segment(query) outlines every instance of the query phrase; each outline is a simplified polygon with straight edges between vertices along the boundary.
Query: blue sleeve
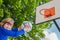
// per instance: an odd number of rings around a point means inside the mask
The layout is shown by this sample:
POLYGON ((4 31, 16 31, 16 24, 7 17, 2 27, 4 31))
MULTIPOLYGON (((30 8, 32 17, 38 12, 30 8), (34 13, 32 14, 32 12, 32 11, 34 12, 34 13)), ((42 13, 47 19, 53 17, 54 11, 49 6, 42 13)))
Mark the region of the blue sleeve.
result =
POLYGON ((12 31, 18 31, 18 28, 12 28, 12 31))
POLYGON ((25 32, 23 29, 18 31, 14 31, 5 29, 1 27, 0 29, 4 32, 5 35, 14 37, 17 36, 24 34, 25 32))

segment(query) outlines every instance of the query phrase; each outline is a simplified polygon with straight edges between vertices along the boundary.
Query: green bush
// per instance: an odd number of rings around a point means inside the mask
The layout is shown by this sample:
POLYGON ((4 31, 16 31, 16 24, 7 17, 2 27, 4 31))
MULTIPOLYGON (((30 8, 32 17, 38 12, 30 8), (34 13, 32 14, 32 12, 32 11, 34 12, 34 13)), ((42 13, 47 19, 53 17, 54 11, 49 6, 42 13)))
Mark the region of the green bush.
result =
POLYGON ((15 39, 20 40, 39 40, 45 36, 43 33, 43 32, 42 28, 43 29, 49 28, 47 27, 52 25, 51 24, 51 22, 48 22, 37 25, 35 25, 35 17, 36 7, 42 4, 41 3, 41 2, 45 3, 50 1, 48 0, 43 0, 45 1, 41 0, 0 0, 0 21, 2 21, 2 19, 10 17, 14 19, 15 22, 14 27, 17 27, 21 25, 23 21, 32 21, 33 22, 33 26, 32 31, 27 34, 30 36, 26 37, 25 35, 19 36, 15 38, 9 37, 9 40, 14 40, 12 39, 17 40, 15 39), (37 37, 37 35, 38 35, 38 36, 37 37), (50 25, 49 25, 49 24, 50 24, 50 25))

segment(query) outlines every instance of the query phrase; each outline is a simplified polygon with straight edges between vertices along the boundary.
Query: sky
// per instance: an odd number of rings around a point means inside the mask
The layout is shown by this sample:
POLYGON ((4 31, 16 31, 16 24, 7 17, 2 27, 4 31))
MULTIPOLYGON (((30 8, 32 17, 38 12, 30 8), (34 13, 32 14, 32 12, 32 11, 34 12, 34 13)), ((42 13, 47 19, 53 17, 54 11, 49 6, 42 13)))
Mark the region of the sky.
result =
MULTIPOLYGON (((52 27, 49 29, 51 32, 55 32, 59 40, 60 39, 60 32, 58 30, 55 24, 52 25, 52 27)), ((56 19, 56 21, 60 28, 60 19, 56 19)), ((53 22, 54 23, 54 22, 53 22)))

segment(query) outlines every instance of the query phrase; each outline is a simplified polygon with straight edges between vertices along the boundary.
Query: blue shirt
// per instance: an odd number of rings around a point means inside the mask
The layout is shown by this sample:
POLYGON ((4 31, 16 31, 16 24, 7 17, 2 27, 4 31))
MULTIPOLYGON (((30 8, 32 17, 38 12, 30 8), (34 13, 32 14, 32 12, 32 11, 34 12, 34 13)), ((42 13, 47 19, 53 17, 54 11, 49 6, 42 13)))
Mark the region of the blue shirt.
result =
POLYGON ((0 40, 7 40, 8 36, 16 37, 17 36, 24 34, 25 32, 23 29, 18 31, 18 29, 16 28, 11 29, 13 30, 8 30, 4 28, 1 26, 0 27, 0 40))

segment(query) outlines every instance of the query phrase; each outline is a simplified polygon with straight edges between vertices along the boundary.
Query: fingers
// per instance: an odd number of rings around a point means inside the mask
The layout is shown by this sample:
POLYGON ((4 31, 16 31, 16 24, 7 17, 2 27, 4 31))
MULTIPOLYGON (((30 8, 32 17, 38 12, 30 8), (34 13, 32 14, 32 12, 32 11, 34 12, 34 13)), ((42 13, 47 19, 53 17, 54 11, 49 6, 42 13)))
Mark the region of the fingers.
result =
POLYGON ((20 26, 19 25, 18 30, 24 29, 20 26))
POLYGON ((24 30, 27 32, 29 29, 29 25, 25 25, 24 30))

